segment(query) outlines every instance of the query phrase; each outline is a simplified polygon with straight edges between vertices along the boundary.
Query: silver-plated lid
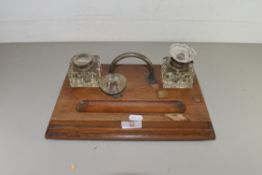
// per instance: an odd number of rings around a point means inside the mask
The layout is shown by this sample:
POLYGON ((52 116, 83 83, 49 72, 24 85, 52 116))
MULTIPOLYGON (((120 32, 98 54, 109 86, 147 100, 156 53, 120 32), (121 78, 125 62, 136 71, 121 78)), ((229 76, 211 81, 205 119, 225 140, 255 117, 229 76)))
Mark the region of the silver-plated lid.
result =
POLYGON ((188 45, 183 43, 175 43, 171 45, 170 48, 169 52, 173 59, 180 63, 188 63, 194 61, 195 57, 196 59, 197 54, 195 50, 195 49, 188 45))
POLYGON ((87 53, 84 53, 76 55, 72 58, 72 62, 74 65, 75 66, 79 68, 83 68, 88 66, 88 65, 92 64, 93 60, 93 59, 92 55, 86 54, 87 53))

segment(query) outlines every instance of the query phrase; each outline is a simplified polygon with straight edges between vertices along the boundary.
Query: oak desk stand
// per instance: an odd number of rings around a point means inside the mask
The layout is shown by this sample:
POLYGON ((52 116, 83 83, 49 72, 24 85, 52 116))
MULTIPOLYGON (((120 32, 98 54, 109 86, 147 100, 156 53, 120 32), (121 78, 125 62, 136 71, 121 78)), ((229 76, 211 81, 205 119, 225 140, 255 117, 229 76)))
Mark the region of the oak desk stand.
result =
MULTIPOLYGON (((114 98, 105 94, 98 88, 71 88, 66 76, 60 94, 58 98, 45 135, 47 139, 102 140, 210 140, 215 139, 215 135, 205 102, 200 89, 199 83, 196 77, 192 89, 163 89, 162 86, 160 65, 154 65, 154 71, 158 82, 158 86, 153 87, 145 81, 148 72, 144 65, 121 65, 115 70, 127 77, 127 87, 120 98, 114 98), (138 114, 143 116, 142 124, 142 128, 123 128, 120 122, 129 121, 129 114, 138 114), (185 108, 175 103, 179 101, 183 103, 185 108)), ((108 73, 108 65, 102 65, 103 74, 108 73)))

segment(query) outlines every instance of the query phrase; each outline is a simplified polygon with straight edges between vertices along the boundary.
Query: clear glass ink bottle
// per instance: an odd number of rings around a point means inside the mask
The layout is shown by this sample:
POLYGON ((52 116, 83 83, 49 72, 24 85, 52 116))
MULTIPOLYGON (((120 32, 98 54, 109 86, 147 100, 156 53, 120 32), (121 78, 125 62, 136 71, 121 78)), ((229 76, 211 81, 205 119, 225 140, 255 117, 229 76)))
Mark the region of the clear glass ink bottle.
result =
POLYGON ((69 67, 68 73, 68 77, 70 82, 70 86, 73 87, 99 87, 99 80, 101 76, 101 68, 100 57, 97 55, 91 55, 84 53, 82 54, 76 55, 72 57, 69 67))
POLYGON ((163 59, 162 68, 161 66, 162 76, 163 88, 192 88, 193 84, 194 76, 193 62, 196 57, 196 51, 190 46, 186 44, 176 43, 171 45, 170 50, 170 55, 172 56, 164 57, 163 59))

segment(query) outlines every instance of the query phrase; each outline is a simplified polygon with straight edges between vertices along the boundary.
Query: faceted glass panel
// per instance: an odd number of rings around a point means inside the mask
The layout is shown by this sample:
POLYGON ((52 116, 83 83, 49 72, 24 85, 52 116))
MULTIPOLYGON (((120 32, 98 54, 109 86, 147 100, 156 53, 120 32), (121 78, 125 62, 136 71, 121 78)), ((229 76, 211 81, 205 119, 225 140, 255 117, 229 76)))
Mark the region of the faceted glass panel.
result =
POLYGON ((186 63, 180 63, 176 62, 170 57, 166 57, 163 59, 162 70, 162 75, 163 87, 166 88, 192 88, 194 76, 193 63, 194 62, 186 63), (170 62, 175 62, 175 64, 173 63, 170 62))
POLYGON ((166 88, 192 88, 193 84, 194 77, 193 60, 195 59, 196 55, 196 51, 190 46, 186 44, 176 43, 171 45, 170 50, 170 57, 167 57, 163 58, 162 69, 162 77, 163 87, 166 88))
POLYGON ((73 87, 99 87, 99 80, 101 76, 101 68, 100 57, 96 55, 82 54, 78 54, 80 55, 75 55, 71 60, 69 67, 68 73, 68 77, 70 82, 70 86, 73 87))

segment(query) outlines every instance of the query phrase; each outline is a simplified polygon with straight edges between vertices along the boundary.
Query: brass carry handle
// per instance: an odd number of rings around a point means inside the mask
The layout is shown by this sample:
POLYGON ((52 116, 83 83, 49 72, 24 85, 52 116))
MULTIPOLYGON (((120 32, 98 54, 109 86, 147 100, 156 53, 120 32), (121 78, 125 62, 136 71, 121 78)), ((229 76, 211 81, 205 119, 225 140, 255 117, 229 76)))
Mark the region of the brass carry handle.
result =
POLYGON ((111 62, 109 70, 109 73, 113 73, 114 72, 116 68, 116 64, 120 61, 126 58, 130 57, 134 57, 139 59, 143 61, 147 64, 147 68, 149 72, 149 74, 147 78, 147 80, 149 84, 153 84, 157 83, 154 73, 152 62, 145 56, 139 53, 133 52, 126 52, 128 53, 124 53, 119 55, 111 62))

